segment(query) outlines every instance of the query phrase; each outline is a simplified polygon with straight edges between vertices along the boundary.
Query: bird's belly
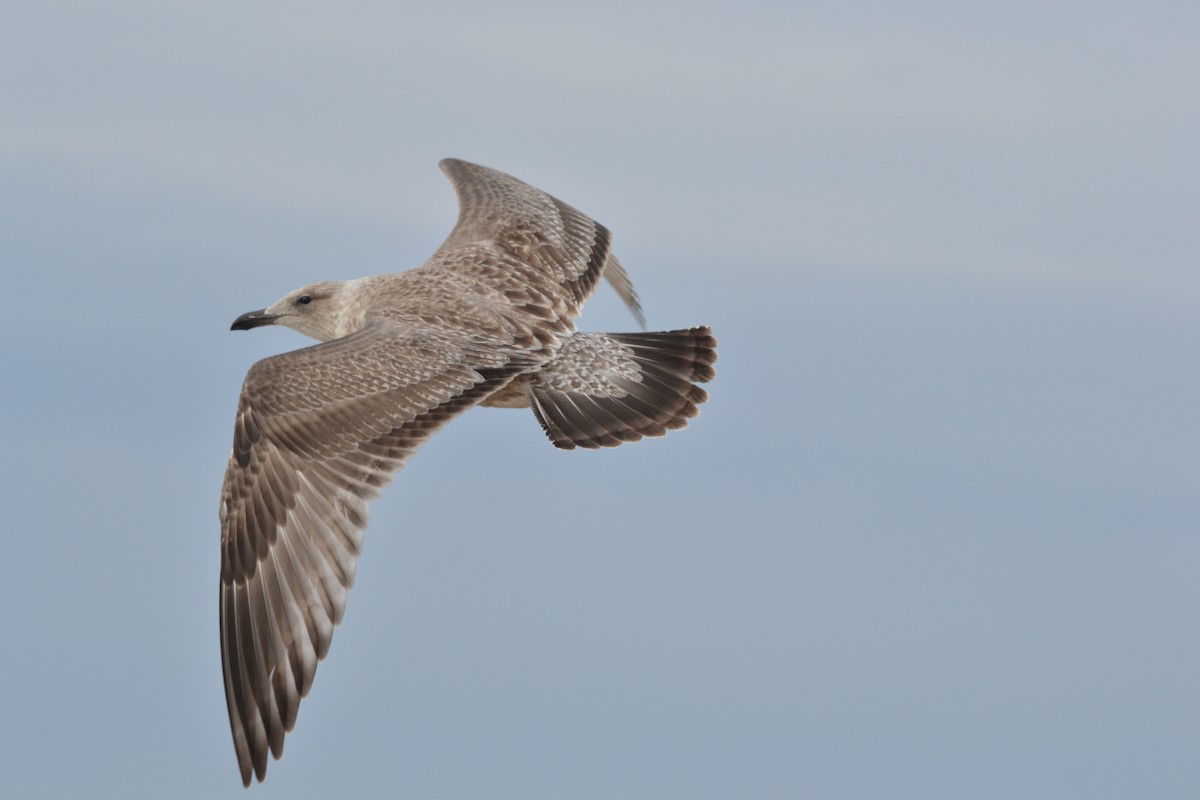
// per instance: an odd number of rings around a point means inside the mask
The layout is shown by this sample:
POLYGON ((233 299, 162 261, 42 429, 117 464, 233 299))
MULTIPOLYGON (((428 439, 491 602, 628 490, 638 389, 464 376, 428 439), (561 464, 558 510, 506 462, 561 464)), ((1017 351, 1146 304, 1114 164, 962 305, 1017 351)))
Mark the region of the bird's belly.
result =
POLYGON ((528 408, 530 404, 525 389, 525 377, 518 377, 482 402, 481 405, 489 407, 514 408, 528 408))

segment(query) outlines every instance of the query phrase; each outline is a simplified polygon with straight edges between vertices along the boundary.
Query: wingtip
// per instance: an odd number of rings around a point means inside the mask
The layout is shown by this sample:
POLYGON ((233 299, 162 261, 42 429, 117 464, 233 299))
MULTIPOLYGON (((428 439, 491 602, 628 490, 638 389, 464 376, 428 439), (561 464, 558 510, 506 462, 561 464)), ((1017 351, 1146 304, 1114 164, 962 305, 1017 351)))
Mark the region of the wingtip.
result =
POLYGON ((467 161, 453 157, 447 157, 442 159, 437 163, 443 173, 449 176, 458 171, 469 168, 479 166, 467 161))

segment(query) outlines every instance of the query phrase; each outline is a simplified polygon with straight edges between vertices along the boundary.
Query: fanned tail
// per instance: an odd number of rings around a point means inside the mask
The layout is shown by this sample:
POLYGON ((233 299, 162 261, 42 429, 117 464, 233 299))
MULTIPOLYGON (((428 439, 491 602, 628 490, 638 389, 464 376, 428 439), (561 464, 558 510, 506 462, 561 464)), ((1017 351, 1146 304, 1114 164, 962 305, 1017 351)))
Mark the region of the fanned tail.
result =
POLYGON ((698 416, 698 405, 706 401, 709 394, 697 384, 713 379, 717 342, 708 326, 683 330, 623 334, 577 333, 562 346, 553 362, 526 380, 526 391, 535 414, 554 446, 565 449, 611 447, 686 427, 688 419, 698 416))

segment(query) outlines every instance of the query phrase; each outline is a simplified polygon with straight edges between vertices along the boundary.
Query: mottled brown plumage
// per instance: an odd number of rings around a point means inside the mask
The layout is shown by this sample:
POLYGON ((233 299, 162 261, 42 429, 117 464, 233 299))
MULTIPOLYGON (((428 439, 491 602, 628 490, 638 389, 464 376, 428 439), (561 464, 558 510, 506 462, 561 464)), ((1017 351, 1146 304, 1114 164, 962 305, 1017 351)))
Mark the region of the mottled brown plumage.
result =
POLYGON ((220 619, 223 668, 231 727, 243 783, 264 779, 269 752, 277 758, 345 610, 369 513, 368 505, 424 441, 456 414, 478 404, 532 408, 553 443, 561 448, 611 446, 684 426, 708 395, 694 383, 711 379, 716 343, 707 327, 659 333, 576 334, 573 321, 603 274, 641 320, 640 307, 627 276, 610 251, 610 235, 606 228, 552 197, 502 173, 455 159, 440 164, 459 194, 460 217, 449 237, 426 263, 411 271, 302 287, 268 308, 238 317, 235 330, 282 323, 324 343, 264 359, 249 369, 239 400, 232 452, 222 489, 220 619))

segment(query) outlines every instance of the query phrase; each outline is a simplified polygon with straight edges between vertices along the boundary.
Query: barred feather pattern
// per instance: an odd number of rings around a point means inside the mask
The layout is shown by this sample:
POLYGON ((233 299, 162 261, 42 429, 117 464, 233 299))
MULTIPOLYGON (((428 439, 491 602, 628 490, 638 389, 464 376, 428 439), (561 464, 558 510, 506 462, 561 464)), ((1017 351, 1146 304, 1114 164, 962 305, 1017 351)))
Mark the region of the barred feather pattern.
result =
POLYGON ((219 618, 221 655, 230 726, 242 782, 263 781, 271 755, 278 759, 345 611, 368 521, 370 504, 423 443, 451 418, 478 404, 531 407, 554 444, 562 448, 611 446, 685 426, 708 395, 697 385, 712 378, 716 343, 708 327, 658 333, 578 334, 573 321, 603 276, 642 323, 640 302, 624 269, 612 254, 609 230, 569 205, 502 172, 449 158, 441 163, 459 198, 459 219, 444 243, 424 264, 411 270, 344 281, 321 281, 295 290, 267 308, 241 315, 232 326, 236 331, 280 323, 322 343, 264 359, 251 366, 241 390, 221 499, 219 618))
POLYGON ((563 449, 612 447, 685 427, 699 412, 698 406, 706 401, 709 394, 697 384, 711 380, 715 376, 716 340, 708 326, 664 332, 615 334, 587 333, 573 335, 559 350, 554 360, 537 372, 523 378, 529 402, 552 444, 563 449))

